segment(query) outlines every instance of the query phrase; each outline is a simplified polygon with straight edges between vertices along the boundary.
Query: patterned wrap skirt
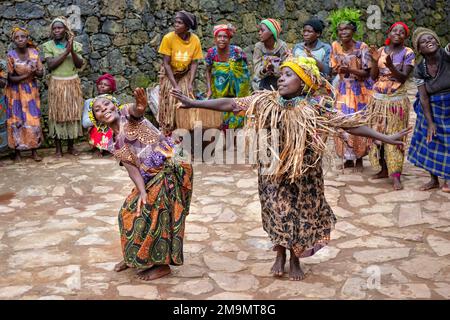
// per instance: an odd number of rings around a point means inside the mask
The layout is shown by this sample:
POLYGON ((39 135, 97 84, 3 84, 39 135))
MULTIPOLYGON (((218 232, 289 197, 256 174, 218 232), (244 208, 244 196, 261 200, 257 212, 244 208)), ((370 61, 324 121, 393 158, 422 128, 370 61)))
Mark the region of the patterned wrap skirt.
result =
POLYGON ((423 112, 419 97, 418 96, 414 104, 414 109, 417 115, 415 127, 410 146, 408 156, 408 160, 415 165, 424 169, 433 174, 446 180, 450 180, 450 93, 443 93, 430 96, 430 103, 433 120, 436 126, 436 135, 429 144, 426 140, 427 134, 427 121, 423 112))
POLYGON ((143 208, 140 216, 135 215, 140 193, 135 187, 126 199, 119 213, 119 226, 122 251, 125 263, 130 267, 139 268, 148 268, 154 265, 183 265, 183 242, 185 227, 185 219, 188 214, 192 192, 193 173, 192 166, 186 163, 179 163, 167 160, 159 172, 146 183, 147 203, 143 208))

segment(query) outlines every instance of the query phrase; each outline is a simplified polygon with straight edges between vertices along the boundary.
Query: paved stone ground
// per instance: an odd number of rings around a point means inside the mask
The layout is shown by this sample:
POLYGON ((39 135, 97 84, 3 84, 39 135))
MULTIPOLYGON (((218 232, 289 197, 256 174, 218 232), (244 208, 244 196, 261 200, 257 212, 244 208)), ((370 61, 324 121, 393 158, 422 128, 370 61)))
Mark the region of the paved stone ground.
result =
POLYGON ((111 159, 94 159, 88 151, 77 158, 68 156, 58 160, 48 155, 41 164, 28 159, 19 165, 5 160, 1 169, 0 196, 0 299, 272 299, 450 299, 450 195, 437 190, 430 192, 417 192, 417 187, 429 178, 424 172, 406 164, 403 191, 392 192, 389 180, 370 181, 369 176, 375 172, 368 167, 362 174, 329 170, 326 176, 326 195, 339 220, 329 245, 313 257, 301 261, 308 274, 303 282, 274 279, 269 273, 274 253, 260 223, 260 205, 258 201, 256 171, 245 165, 195 165, 194 190, 191 213, 187 219, 185 243, 185 266, 173 268, 173 275, 150 283, 136 279, 132 270, 116 273, 111 269, 121 258, 117 221, 118 210, 132 185, 125 171, 111 159))
MULTIPOLYGON (((84 151, 78 158, 67 156, 60 160, 47 156, 41 164, 28 159, 19 165, 3 160, 0 173, 0 299, 276 299, 450 299, 450 195, 437 190, 422 192, 417 188, 428 180, 429 175, 405 162, 403 191, 392 191, 389 179, 371 181, 369 177, 375 173, 366 162, 363 174, 328 170, 326 176, 326 196, 338 219, 330 245, 312 257, 301 260, 308 277, 301 282, 273 278, 269 272, 275 253, 270 250, 271 245, 261 227, 256 172, 248 165, 195 165, 194 188, 191 211, 186 224, 185 266, 174 268, 171 276, 148 283, 136 279, 132 270, 116 273, 112 270, 115 263, 121 260, 117 221, 117 213, 132 185, 127 173, 111 159, 94 159, 83 144, 84 151)), ((410 84, 411 101, 416 89, 410 84)), ((411 110, 411 126, 416 116, 411 110)), ((45 155, 50 155, 54 150, 46 150, 45 155)))

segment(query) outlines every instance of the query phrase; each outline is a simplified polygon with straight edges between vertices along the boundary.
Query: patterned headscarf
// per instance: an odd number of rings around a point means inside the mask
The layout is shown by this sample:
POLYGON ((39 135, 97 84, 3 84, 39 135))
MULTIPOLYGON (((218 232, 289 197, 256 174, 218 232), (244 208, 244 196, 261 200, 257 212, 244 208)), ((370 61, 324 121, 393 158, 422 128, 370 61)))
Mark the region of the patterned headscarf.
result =
POLYGON ((179 16, 183 22, 189 29, 196 30, 197 28, 197 20, 195 15, 186 11, 183 10, 176 13, 176 16, 179 16))
POLYGON ((276 42, 278 39, 278 37, 282 30, 281 25, 278 21, 274 19, 269 18, 267 19, 262 20, 260 24, 262 25, 263 24, 269 28, 269 29, 272 33, 276 42))
MULTIPOLYGON (((408 37, 410 33, 408 26, 404 23, 400 21, 398 21, 391 25, 391 27, 389 28, 387 33, 389 34, 392 30, 395 27, 399 25, 403 27, 406 33, 407 38, 408 37)), ((391 41, 389 37, 385 40, 385 45, 389 45, 391 41)))
POLYGON ((113 93, 117 90, 116 83, 115 77, 108 73, 105 73, 96 80, 96 85, 98 85, 102 80, 106 80, 109 82, 111 89, 112 93, 113 93))
POLYGON ((214 26, 213 30, 213 34, 215 38, 220 31, 225 31, 228 35, 231 39, 232 38, 236 31, 236 29, 233 25, 229 24, 222 24, 214 26))
POLYGON ((52 37, 52 28, 55 23, 59 22, 63 24, 66 30, 66 35, 67 33, 68 37, 73 37, 74 35, 73 31, 72 31, 69 23, 67 19, 63 16, 58 16, 60 17, 55 18, 50 25, 50 33, 52 37))
POLYGON ((92 99, 89 104, 88 116, 93 125, 97 128, 98 131, 102 132, 106 132, 108 131, 108 127, 107 125, 102 123, 98 123, 97 119, 96 119, 93 111, 93 107, 96 101, 100 99, 105 99, 109 100, 120 110, 122 106, 121 107, 118 101, 118 100, 111 95, 109 94, 102 94, 92 99))
POLYGON ((279 67, 281 68, 288 67, 294 71, 301 79, 306 85, 308 90, 310 87, 312 90, 316 90, 319 88, 321 80, 320 70, 317 66, 315 59, 308 57, 290 57, 279 67))
POLYGON ((438 35, 432 30, 427 28, 422 27, 418 27, 414 32, 412 37, 412 41, 414 48, 417 53, 421 53, 419 51, 419 41, 422 35, 428 34, 433 36, 436 40, 439 46, 441 45, 440 42, 438 35))
POLYGON ((25 33, 27 35, 28 39, 27 43, 28 47, 34 48, 37 49, 37 47, 30 38, 30 34, 28 30, 22 27, 16 26, 11 29, 11 40, 14 41, 15 34, 19 31, 21 31, 25 33))

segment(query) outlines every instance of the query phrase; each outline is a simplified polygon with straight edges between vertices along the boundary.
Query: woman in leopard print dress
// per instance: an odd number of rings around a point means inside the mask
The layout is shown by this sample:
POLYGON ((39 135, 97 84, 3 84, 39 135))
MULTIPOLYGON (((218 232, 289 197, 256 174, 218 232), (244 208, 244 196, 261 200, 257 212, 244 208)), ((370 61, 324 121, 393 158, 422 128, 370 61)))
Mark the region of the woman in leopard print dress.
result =
POLYGON ((171 94, 182 102, 182 108, 206 108, 214 110, 239 112, 247 109, 247 117, 255 117, 257 131, 260 135, 264 129, 270 139, 275 139, 275 131, 279 138, 280 151, 272 171, 268 170, 260 155, 258 175, 263 227, 273 243, 277 256, 271 270, 274 276, 283 276, 286 259, 286 250, 290 249, 290 272, 289 276, 291 280, 300 280, 304 278, 304 274, 300 267, 299 259, 312 255, 329 242, 330 233, 334 226, 336 218, 324 195, 324 184, 321 160, 325 147, 325 137, 329 134, 335 133, 339 127, 353 134, 375 138, 391 144, 402 145, 401 139, 410 131, 406 130, 391 136, 380 134, 365 126, 364 114, 343 115, 333 108, 333 99, 327 96, 320 96, 319 91, 323 89, 323 80, 314 60, 310 58, 289 58, 281 67, 281 76, 278 82, 278 91, 257 91, 252 96, 241 98, 224 98, 212 100, 198 101, 188 98, 179 91, 173 90, 171 94))

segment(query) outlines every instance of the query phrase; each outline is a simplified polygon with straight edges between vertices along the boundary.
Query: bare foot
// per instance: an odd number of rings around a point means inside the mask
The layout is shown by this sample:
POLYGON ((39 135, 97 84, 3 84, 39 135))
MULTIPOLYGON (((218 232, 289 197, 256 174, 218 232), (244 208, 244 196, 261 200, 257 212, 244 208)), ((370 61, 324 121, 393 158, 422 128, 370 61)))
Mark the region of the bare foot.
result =
POLYGON ((421 191, 425 191, 437 188, 439 188, 439 181, 432 179, 427 183, 421 186, 420 189, 421 191))
POLYGON ((274 263, 272 267, 271 268, 271 273, 272 273, 274 277, 282 277, 284 273, 284 268, 286 260, 286 257, 285 248, 281 246, 277 246, 273 249, 278 252, 274 263))
POLYGON ((94 156, 98 158, 102 158, 103 156, 102 151, 98 149, 95 149, 94 154, 94 156))
POLYGON ((124 261, 123 261, 119 262, 119 263, 115 265, 114 270, 114 271, 119 272, 120 272, 129 268, 124 261))
POLYGON ((387 170, 382 169, 381 171, 376 174, 372 176, 372 179, 379 179, 388 178, 389 175, 388 174, 387 170))
POLYGON ((43 160, 42 157, 39 156, 35 150, 33 150, 32 153, 32 159, 33 157, 34 161, 39 162, 43 160))
POLYGON ((351 160, 346 160, 344 164, 344 168, 351 168, 355 166, 353 161, 351 160))
POLYGON ((79 153, 73 146, 72 148, 68 148, 68 153, 72 154, 71 155, 75 156, 79 155, 79 153))
POLYGON ((136 277, 140 279, 145 281, 149 281, 157 279, 167 275, 171 273, 171 270, 169 265, 157 265, 150 268, 140 271, 136 274, 136 277))
POLYGON ((402 185, 399 177, 394 177, 393 180, 393 189, 397 191, 398 190, 402 190, 403 188, 403 186, 402 185))
POLYGON ((450 188, 447 182, 448 181, 445 181, 441 189, 442 191, 446 193, 450 193, 450 188))
POLYGON ((305 275, 302 269, 301 268, 299 258, 298 258, 294 255, 292 251, 291 252, 290 263, 289 280, 294 281, 299 281, 304 279, 305 277, 305 275))
POLYGON ((16 154, 14 158, 14 161, 17 162, 21 162, 22 159, 20 154, 16 154))
POLYGON ((354 172, 363 172, 363 162, 362 158, 358 158, 356 161, 356 166, 355 164, 354 172))
POLYGON ((55 153, 55 157, 58 158, 62 158, 63 156, 62 152, 60 151, 56 151, 55 153))

